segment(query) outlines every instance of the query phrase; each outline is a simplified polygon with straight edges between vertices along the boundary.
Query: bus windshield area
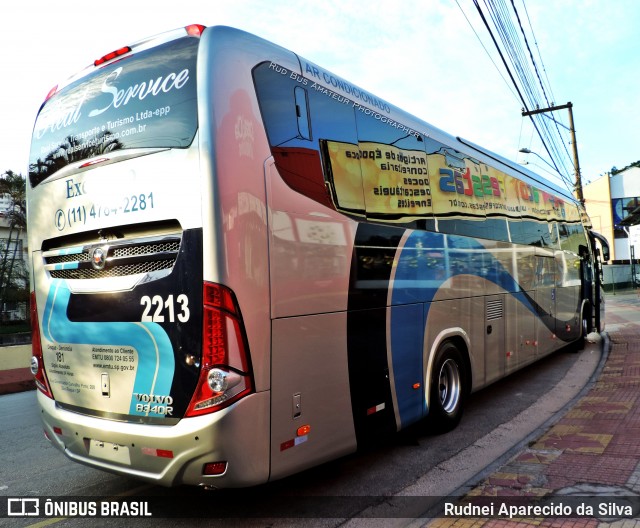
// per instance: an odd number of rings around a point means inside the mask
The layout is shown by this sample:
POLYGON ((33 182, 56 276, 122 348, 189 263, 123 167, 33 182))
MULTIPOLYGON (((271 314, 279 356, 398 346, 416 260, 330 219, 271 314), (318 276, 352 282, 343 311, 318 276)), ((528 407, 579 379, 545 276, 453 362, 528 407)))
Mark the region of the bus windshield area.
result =
POLYGON ((64 167, 119 150, 145 148, 185 148, 191 144, 197 128, 196 61, 199 39, 186 37, 123 58, 93 72, 67 86, 44 103, 37 118, 33 133, 29 164, 29 182, 34 187, 64 167))

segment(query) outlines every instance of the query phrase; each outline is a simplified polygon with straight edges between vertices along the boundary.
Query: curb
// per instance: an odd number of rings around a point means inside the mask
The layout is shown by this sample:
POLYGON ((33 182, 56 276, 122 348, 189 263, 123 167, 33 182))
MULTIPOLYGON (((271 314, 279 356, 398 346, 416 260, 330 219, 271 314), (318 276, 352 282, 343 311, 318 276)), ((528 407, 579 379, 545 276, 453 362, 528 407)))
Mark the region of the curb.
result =
POLYGON ((29 368, 18 368, 16 369, 12 369, 2 372, 2 380, 0 383, 0 395, 2 395, 33 390, 36 388, 34 379, 29 368))

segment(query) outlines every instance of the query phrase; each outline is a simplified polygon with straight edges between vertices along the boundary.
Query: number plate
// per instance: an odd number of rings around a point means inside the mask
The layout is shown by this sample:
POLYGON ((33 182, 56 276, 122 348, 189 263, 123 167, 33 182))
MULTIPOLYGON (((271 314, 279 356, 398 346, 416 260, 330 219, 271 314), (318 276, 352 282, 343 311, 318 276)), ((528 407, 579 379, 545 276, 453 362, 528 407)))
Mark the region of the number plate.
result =
POLYGON ((131 463, 129 449, 128 447, 112 443, 91 439, 89 447, 89 455, 98 458, 105 460, 122 464, 130 465, 131 463))

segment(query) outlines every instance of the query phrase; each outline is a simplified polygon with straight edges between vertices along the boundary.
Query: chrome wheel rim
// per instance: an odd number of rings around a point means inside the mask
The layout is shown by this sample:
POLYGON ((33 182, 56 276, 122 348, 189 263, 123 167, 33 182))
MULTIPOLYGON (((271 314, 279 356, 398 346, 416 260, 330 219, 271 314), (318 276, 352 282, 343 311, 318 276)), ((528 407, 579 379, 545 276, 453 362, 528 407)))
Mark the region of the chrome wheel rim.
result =
POLYGON ((452 359, 447 359, 441 366, 439 374, 439 395, 441 407, 448 414, 453 413, 457 408, 460 400, 461 392, 461 378, 457 363, 452 359))

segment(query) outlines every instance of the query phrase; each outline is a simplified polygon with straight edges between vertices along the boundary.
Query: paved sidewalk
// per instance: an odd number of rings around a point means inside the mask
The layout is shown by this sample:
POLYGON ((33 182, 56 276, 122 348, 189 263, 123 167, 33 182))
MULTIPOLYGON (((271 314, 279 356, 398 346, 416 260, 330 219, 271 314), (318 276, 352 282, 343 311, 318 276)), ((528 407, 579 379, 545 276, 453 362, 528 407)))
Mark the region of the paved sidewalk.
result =
POLYGON ((607 332, 610 344, 608 357, 596 382, 562 418, 503 466, 494 471, 460 499, 451 498, 448 515, 420 523, 431 528, 457 527, 474 528, 516 526, 596 528, 609 527, 631 528, 640 526, 640 406, 640 297, 634 293, 607 298, 607 332), (545 504, 547 509, 534 509, 545 504))

